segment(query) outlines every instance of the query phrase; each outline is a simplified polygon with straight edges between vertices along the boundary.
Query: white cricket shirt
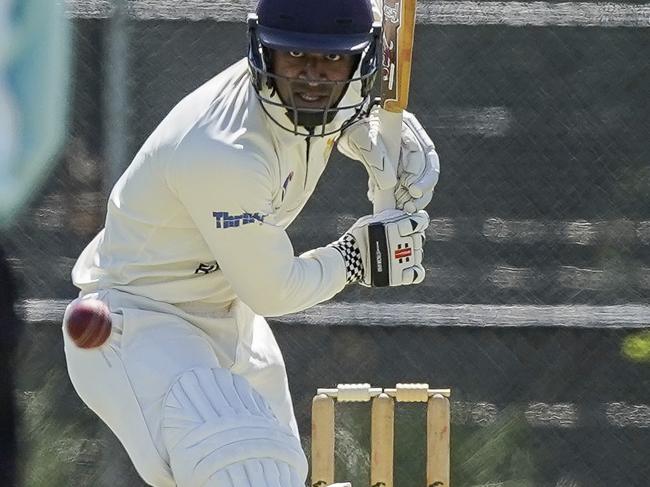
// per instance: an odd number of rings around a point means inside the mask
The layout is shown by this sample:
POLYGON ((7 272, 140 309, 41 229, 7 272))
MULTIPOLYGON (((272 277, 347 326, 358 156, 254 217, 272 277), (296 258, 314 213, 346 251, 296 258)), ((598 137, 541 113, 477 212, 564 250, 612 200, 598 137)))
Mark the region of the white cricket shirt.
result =
POLYGON ((207 302, 226 309, 237 296, 261 316, 275 316, 302 310, 330 298, 343 289, 346 277, 344 260, 337 250, 325 246, 296 257, 285 230, 298 214, 313 191, 325 167, 334 143, 334 136, 309 139, 284 131, 266 116, 250 82, 246 60, 241 60, 184 98, 168 115, 150 136, 111 192, 105 226, 83 251, 72 271, 73 282, 85 293, 104 288, 112 288, 170 303, 207 302))

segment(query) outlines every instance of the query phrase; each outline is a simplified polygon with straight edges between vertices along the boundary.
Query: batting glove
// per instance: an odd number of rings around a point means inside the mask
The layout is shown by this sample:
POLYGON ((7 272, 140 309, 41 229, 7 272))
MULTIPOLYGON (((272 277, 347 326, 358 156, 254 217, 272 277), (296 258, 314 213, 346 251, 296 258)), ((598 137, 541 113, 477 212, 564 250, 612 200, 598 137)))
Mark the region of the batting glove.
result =
POLYGON ((377 287, 407 285, 421 283, 425 276, 425 271, 422 265, 424 233, 429 224, 429 215, 423 210, 410 214, 400 210, 386 210, 378 214, 362 217, 337 241, 329 245, 340 251, 346 264, 347 282, 358 282, 363 285, 377 287))
MULTIPOLYGON (((412 214, 425 208, 432 200, 434 188, 438 181, 440 169, 439 159, 432 141, 413 113, 404 111, 403 116, 400 158, 397 165, 398 184, 395 189, 396 207, 412 214)), ((338 141, 338 149, 344 155, 363 164, 369 172, 368 199, 373 202, 376 189, 381 186, 375 179, 372 167, 383 167, 383 160, 389 156, 379 133, 378 109, 374 109, 368 117, 362 119, 345 130, 338 141)))

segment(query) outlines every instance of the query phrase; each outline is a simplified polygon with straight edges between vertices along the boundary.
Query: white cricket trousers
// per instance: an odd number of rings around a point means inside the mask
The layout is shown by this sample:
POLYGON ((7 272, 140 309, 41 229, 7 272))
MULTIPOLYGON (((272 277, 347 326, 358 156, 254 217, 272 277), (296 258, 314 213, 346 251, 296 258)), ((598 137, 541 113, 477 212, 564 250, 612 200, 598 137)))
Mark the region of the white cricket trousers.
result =
POLYGON ((194 369, 226 368, 232 373, 244 377, 268 404, 280 423, 299 437, 291 401, 283 359, 276 341, 265 319, 255 314, 242 301, 236 301, 228 312, 211 312, 209 305, 176 306, 111 289, 89 294, 77 299, 98 298, 110 307, 113 327, 109 341, 100 348, 87 350, 77 348, 64 331, 64 346, 69 376, 78 395, 110 428, 122 443, 141 477, 149 484, 158 487, 172 487, 176 485, 170 466, 170 457, 163 441, 161 427, 166 396, 179 377, 194 369))

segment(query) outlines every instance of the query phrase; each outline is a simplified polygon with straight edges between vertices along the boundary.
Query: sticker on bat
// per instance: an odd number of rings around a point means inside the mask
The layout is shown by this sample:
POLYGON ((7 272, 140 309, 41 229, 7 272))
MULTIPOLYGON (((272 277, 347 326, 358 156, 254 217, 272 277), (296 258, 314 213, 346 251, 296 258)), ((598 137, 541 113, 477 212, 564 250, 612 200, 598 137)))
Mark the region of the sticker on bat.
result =
POLYGON ((383 11, 384 19, 390 22, 395 24, 399 24, 400 18, 400 3, 396 2, 394 8, 387 4, 383 5, 383 11))
POLYGON ((395 57, 395 45, 393 40, 388 41, 384 32, 383 45, 382 78, 390 90, 394 90, 395 57))

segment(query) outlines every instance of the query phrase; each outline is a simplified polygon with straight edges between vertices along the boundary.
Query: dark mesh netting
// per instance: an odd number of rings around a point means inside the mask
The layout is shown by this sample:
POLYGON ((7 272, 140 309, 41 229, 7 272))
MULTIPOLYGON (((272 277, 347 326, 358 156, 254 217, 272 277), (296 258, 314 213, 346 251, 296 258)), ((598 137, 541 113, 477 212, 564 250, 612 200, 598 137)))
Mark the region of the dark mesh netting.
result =
MULTIPOLYGON (((410 105, 436 143, 442 167, 425 248, 426 280, 422 285, 397 289, 348 288, 332 301, 298 314, 270 320, 285 356, 304 448, 309 451, 310 404, 316 389, 354 381, 392 388, 397 382, 423 382, 451 389, 453 487, 646 487, 650 476, 650 89, 650 13, 646 4, 508 3, 472 2, 422 2, 417 29, 410 105)), ((67 145, 55 172, 3 244, 20 285, 20 310, 26 322, 18 350, 17 396, 20 413, 20 466, 25 486, 143 486, 115 436, 79 401, 66 375, 59 327, 63 307, 76 293, 68 275, 77 256, 102 225, 109 188, 156 125, 181 98, 246 53, 245 4, 135 0, 111 22, 109 1, 68 1, 74 29, 74 84, 67 145)), ((298 253, 331 242, 371 208, 365 196, 367 176, 360 165, 335 154, 306 210, 288 230, 298 253)), ((337 480, 368 486, 368 405, 346 405, 337 412, 337 480)), ((424 409, 418 405, 399 406, 396 421, 396 487, 424 486, 424 409)))

